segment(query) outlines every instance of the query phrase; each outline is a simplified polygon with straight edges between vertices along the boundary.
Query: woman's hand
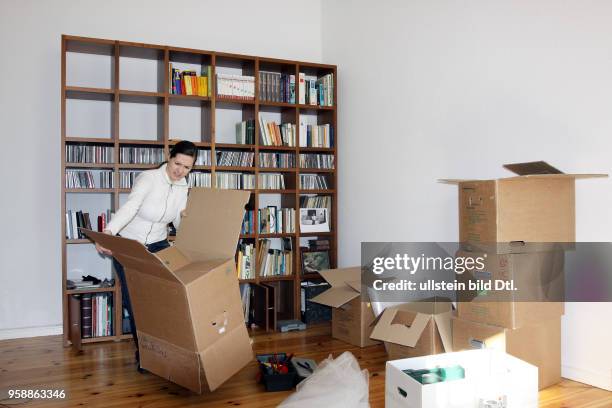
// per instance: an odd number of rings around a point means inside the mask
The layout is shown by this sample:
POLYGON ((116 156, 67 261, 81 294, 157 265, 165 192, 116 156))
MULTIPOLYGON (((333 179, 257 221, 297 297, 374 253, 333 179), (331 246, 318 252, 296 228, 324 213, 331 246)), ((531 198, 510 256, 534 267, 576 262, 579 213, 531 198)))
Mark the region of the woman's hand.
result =
MULTIPOLYGON (((112 256, 112 251, 104 247, 97 243, 95 245, 96 251, 102 255, 112 256)), ((112 235, 110 231, 108 230, 104 230, 103 233, 107 234, 112 235)))
POLYGON ((183 218, 187 217, 187 213, 185 209, 180 212, 181 218, 183 218))

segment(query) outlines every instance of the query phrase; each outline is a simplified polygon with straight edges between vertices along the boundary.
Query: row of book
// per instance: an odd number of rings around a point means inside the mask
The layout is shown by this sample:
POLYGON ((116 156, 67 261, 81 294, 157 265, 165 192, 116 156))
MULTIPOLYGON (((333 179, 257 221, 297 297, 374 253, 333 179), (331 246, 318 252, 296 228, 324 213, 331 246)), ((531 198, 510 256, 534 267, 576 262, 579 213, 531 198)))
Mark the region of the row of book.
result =
POLYGON ((303 168, 328 169, 334 169, 335 158, 334 155, 324 154, 300 154, 300 167, 303 168))
POLYGON ((195 165, 200 166, 211 166, 212 161, 211 158, 211 150, 199 149, 198 151, 198 155, 196 160, 195 165))
POLYGON ((306 190, 310 189, 317 190, 321 189, 322 190, 328 189, 327 179, 324 175, 310 174, 300 174, 300 188, 306 190))
POLYGON ((295 233, 295 209, 291 208, 278 208, 275 206, 267 206, 269 207, 258 209, 259 233, 266 233, 270 234, 275 233, 295 233))
POLYGON ((264 173, 259 175, 259 189, 285 189, 284 175, 276 173, 264 173))
POLYGON ((273 121, 266 121, 260 111, 259 116, 260 131, 261 141, 264 146, 288 146, 292 147, 296 146, 297 132, 297 128, 295 124, 289 123, 280 124, 280 125, 273 121))
POLYGON ((255 189, 256 180, 254 174, 233 173, 227 172, 218 173, 214 175, 216 175, 216 187, 223 189, 255 189))
POLYGON ((255 252, 254 243, 249 243, 242 242, 238 244, 237 259, 237 275, 239 279, 255 279, 255 271, 254 266, 255 252))
POLYGON ((236 123, 236 144, 249 144, 251 145, 255 143, 255 120, 251 119, 253 120, 248 120, 236 123))
POLYGON ((305 74, 301 73, 299 75, 299 103, 303 104, 325 106, 333 106, 333 75, 331 73, 317 79, 306 79, 305 74))
POLYGON ((331 203, 332 197, 325 195, 316 195, 312 196, 304 196, 300 197, 300 208, 331 208, 331 203))
POLYGON ((254 225, 255 221, 254 218, 254 210, 246 210, 245 213, 241 230, 241 234, 254 234, 255 230, 254 225))
POLYGON ((81 332, 82 338, 87 338, 109 336, 113 336, 113 322, 114 318, 113 313, 114 309, 112 293, 88 293, 81 295, 81 332))
POLYGON ((293 275, 292 258, 293 260, 291 238, 281 238, 282 245, 282 249, 271 249, 271 240, 267 239, 263 239, 259 241, 257 251, 257 262, 256 262, 258 274, 261 277, 288 276, 293 275))
POLYGON ((143 171, 135 171, 121 170, 119 173, 119 184, 120 188, 124 189, 128 189, 132 188, 133 185, 135 180, 142 172, 143 171))
POLYGON ((333 132, 333 128, 330 124, 316 125, 312 125, 304 123, 300 123, 300 147, 308 147, 329 148, 334 147, 333 132))
POLYGON ((210 88, 211 66, 206 66, 202 67, 201 74, 198 76, 195 70, 180 70, 173 67, 171 62, 169 66, 171 80, 169 86, 169 93, 179 95, 211 96, 210 88))
POLYGON ((65 187, 71 189, 78 189, 76 188, 89 189, 101 188, 105 189, 114 187, 114 182, 113 171, 109 170, 100 170, 98 176, 98 185, 95 184, 93 172, 88 170, 81 170, 67 169, 65 173, 65 187))
MULTIPOLYGON (((69 210, 65 212, 66 239, 82 239, 86 237, 79 230, 79 228, 93 229, 89 213, 78 210, 69 210)), ((96 227, 98 232, 102 232, 105 228, 107 223, 110 219, 111 213, 109 209, 106 212, 100 213, 95 221, 97 221, 96 227)))
POLYGON ((114 162, 113 155, 114 150, 112 146, 92 145, 81 145, 67 144, 65 147, 66 163, 86 163, 107 164, 111 164, 114 162))
POLYGON ((296 163, 295 158, 295 154, 291 153, 282 153, 260 152, 259 157, 259 166, 267 168, 294 168, 296 163))
POLYGON ((259 71, 259 96, 260 100, 265 101, 291 103, 295 103, 295 75, 273 72, 259 71))
POLYGON ((188 177, 188 186, 191 187, 208 187, 208 188, 212 187, 212 180, 211 173, 199 172, 191 172, 188 177))
POLYGON ((155 147, 120 147, 120 164, 158 164, 164 161, 164 153, 163 148, 155 147))
POLYGON ((232 151, 221 151, 217 153, 217 166, 247 167, 253 166, 254 152, 232 151))
POLYGON ((218 73, 216 76, 216 94, 221 97, 230 99, 243 100, 254 100, 255 96, 255 77, 251 76, 218 73))

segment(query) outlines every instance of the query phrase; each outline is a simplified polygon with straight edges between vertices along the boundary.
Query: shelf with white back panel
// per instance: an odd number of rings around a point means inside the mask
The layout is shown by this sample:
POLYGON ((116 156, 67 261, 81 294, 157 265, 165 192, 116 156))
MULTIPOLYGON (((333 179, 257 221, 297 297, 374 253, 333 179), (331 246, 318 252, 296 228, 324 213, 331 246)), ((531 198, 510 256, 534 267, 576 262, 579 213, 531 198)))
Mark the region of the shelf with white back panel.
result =
MULTIPOLYGON (((77 231, 82 226, 102 231, 112 214, 126 202, 135 180, 141 172, 156 168, 167 159, 171 147, 180 140, 191 140, 198 147, 198 158, 188 180, 190 186, 246 190, 252 194, 245 208, 245 222, 237 245, 236 260, 241 291, 260 294, 263 289, 281 302, 274 311, 275 318, 300 318, 300 282, 305 277, 314 277, 316 273, 302 275, 302 255, 313 248, 328 252, 329 267, 337 267, 337 143, 336 66, 160 45, 68 36, 62 36, 62 43, 62 231, 62 271, 64 338, 66 345, 129 338, 122 330, 123 310, 114 302, 121 299, 120 285, 105 287, 80 286, 68 288, 66 283, 88 275, 109 281, 114 277, 110 259, 96 253, 94 245, 77 231), (300 226, 300 213, 303 205, 324 205, 328 230, 305 231, 300 226), (82 303, 94 302, 106 311, 107 321, 94 332, 83 334, 82 303), (300 86, 300 76, 308 86, 308 99, 300 86)), ((252 324, 248 309, 244 315, 252 324)))

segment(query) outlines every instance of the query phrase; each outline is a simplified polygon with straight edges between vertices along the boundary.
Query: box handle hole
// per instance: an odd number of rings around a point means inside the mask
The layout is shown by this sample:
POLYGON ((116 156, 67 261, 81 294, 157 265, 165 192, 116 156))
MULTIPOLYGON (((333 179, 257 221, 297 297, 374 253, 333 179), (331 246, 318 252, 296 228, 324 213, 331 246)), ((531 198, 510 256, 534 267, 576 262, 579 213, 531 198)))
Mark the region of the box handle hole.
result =
POLYGON ((407 393, 406 391, 399 387, 397 388, 400 395, 405 398, 407 397, 407 393))

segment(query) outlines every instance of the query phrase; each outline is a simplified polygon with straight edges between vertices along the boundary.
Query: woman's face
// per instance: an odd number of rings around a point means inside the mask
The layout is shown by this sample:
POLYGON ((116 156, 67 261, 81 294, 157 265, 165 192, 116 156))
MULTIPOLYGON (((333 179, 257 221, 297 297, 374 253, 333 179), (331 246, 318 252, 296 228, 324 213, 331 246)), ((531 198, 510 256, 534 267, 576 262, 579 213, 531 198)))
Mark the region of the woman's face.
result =
POLYGON ((167 165, 166 170, 170 179, 174 181, 178 181, 187 176, 187 175, 192 168, 194 163, 194 157, 179 153, 174 157, 170 158, 167 165))

